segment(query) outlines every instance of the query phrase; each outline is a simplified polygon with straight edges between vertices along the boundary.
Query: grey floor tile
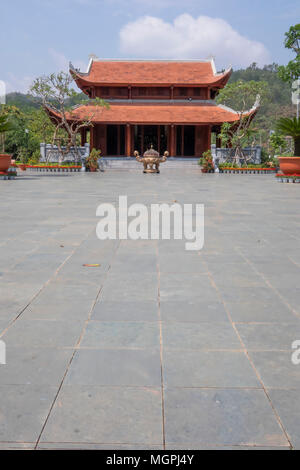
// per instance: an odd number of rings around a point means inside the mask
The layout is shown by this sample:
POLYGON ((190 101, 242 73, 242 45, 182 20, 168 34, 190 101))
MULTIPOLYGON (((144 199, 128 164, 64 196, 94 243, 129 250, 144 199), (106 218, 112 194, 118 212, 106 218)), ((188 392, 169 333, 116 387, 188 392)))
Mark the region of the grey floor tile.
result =
POLYGON ((161 276, 160 281, 160 296, 161 300, 187 300, 191 298, 198 299, 209 302, 217 299, 217 291, 213 288, 207 275, 204 274, 186 273, 179 274, 167 273, 161 276))
POLYGON ((0 442, 14 442, 23 442, 31 443, 37 440, 50 410, 51 406, 57 392, 57 387, 34 385, 0 385, 0 392, 1 396, 0 407, 0 413, 1 417, 0 424, 0 442))
POLYGON ((242 302, 226 302, 226 306, 229 312, 233 322, 260 322, 264 323, 265 322, 269 323, 273 322, 278 323, 294 323, 298 319, 285 304, 278 299, 267 302, 260 301, 242 302))
POLYGON ((165 418, 166 444, 205 445, 214 443, 214 445, 244 445, 277 446, 288 445, 288 442, 277 421, 271 406, 264 392, 260 390, 207 390, 167 389, 165 393, 165 418))
POLYGON ((278 296, 275 291, 268 287, 260 287, 256 286, 248 287, 226 286, 219 286, 218 287, 223 299, 227 302, 253 302, 251 301, 260 302, 267 302, 265 303, 274 302, 280 300, 278 296))
POLYGON ((83 327, 82 322, 76 321, 61 321, 39 320, 34 320, 18 319, 7 331, 2 338, 6 342, 7 346, 22 347, 70 347, 75 346, 80 336, 83 327))
POLYGON ((300 424, 299 417, 300 411, 299 394, 299 390, 268 390, 272 403, 275 408, 286 431, 294 448, 300 451, 300 424))
POLYGON ((178 351, 168 350, 163 352, 163 365, 164 385, 171 387, 198 387, 243 388, 261 388, 260 383, 246 355, 242 352, 220 351, 212 351, 208 352, 202 351, 178 351))
POLYGON ((6 366, 1 366, 0 375, 0 381, 1 385, 24 385, 28 384, 39 385, 48 385, 59 386, 63 378, 72 355, 72 350, 68 349, 43 348, 23 347, 13 347, 7 346, 6 351, 6 366))
POLYGON ((128 386, 159 387, 161 384, 161 375, 160 354, 158 349, 154 350, 81 350, 77 351, 67 374, 65 383, 73 385, 93 385, 116 386, 128 386))
POLYGON ((183 252, 179 254, 161 253, 158 260, 159 262, 159 269, 162 274, 167 273, 205 273, 207 270, 206 266, 202 259, 197 252, 183 252))
POLYGON ((0 442, 0 450, 34 450, 35 448, 35 442, 30 443, 14 442, 0 442))
POLYGON ((166 445, 165 449, 168 450, 174 449, 183 450, 205 450, 210 451, 208 450, 219 451, 232 451, 236 450, 241 451, 252 451, 250 450, 259 451, 274 451, 291 450, 291 446, 287 445, 277 446, 266 446, 250 445, 246 446, 240 445, 229 446, 229 445, 225 446, 219 445, 220 446, 212 445, 188 445, 166 445))
POLYGON ((79 321, 83 322, 87 320, 92 309, 94 301, 88 300, 82 300, 84 301, 68 302, 62 301, 58 301, 54 303, 31 303, 22 314, 22 318, 30 320, 37 320, 35 319, 44 320, 69 321, 79 321))
POLYGON ((111 273, 108 277, 103 288, 100 295, 100 299, 110 301, 137 301, 149 300, 156 301, 158 294, 158 282, 156 273, 143 273, 142 275, 137 273, 128 273, 127 272, 115 274, 111 273))
POLYGON ((236 323, 236 327, 247 349, 252 350, 291 350, 292 346, 292 342, 299 338, 300 338, 300 320, 298 323, 282 324, 284 323, 262 324, 258 323, 250 324, 236 323))
POLYGON ((291 359, 293 350, 289 351, 253 351, 249 352, 250 356, 253 361, 254 365, 260 376, 266 388, 289 389, 296 389, 300 390, 300 366, 293 364, 291 359))
POLYGON ((174 301, 170 300, 171 301, 160 300, 160 306, 161 318, 163 322, 197 322, 225 322, 229 319, 222 303, 217 301, 206 302, 199 300, 174 301))
POLYGON ((131 443, 147 445, 162 445, 162 422, 161 393, 160 389, 150 388, 141 389, 129 388, 119 388, 69 385, 63 387, 56 402, 41 438, 41 443, 58 442, 125 444, 131 443))
POLYGON ((164 348, 169 349, 179 349, 191 350, 195 349, 234 350, 241 349, 241 344, 233 328, 229 322, 217 322, 211 323, 207 322, 197 323, 199 324, 193 323, 173 322, 175 323, 163 323, 163 339, 162 339, 164 348))
MULTIPOLYGON (((133 451, 138 450, 163 450, 163 445, 157 446, 159 445, 139 445, 134 443, 130 444, 131 443, 125 444, 103 444, 73 443, 67 443, 60 442, 56 443, 40 443, 37 447, 37 449, 48 450, 129 450, 133 451)), ((0 450, 1 448, 1 442, 0 444, 0 450)))
POLYGON ((149 321, 153 322, 158 321, 158 303, 155 301, 104 301, 100 300, 95 306, 93 310, 91 319, 99 321, 149 321))
POLYGON ((147 322, 105 322, 91 321, 88 325, 80 345, 83 348, 106 348, 110 349, 137 348, 159 348, 159 329, 157 323, 147 322))
POLYGON ((111 267, 111 273, 140 273, 141 275, 144 273, 157 273, 157 262, 156 253, 152 254, 144 253, 141 254, 131 253, 126 254, 122 253, 117 253, 116 257, 115 257, 111 267))

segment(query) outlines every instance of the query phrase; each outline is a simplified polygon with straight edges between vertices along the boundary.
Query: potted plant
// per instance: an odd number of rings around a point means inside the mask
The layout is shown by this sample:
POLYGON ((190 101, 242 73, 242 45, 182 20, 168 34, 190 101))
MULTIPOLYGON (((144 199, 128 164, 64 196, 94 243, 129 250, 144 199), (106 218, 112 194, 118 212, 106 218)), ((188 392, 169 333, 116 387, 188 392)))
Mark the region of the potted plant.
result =
POLYGON ((26 165, 28 162, 29 157, 29 153, 27 149, 23 147, 22 146, 19 150, 18 155, 18 161, 17 165, 22 171, 26 171, 26 165))
POLYGON ((213 173, 214 171, 214 164, 211 152, 211 150, 208 150, 202 154, 202 158, 200 159, 199 164, 203 166, 202 167, 201 171, 204 173, 213 173))
POLYGON ((87 171, 96 172, 99 167, 98 160, 98 158, 100 158, 101 151, 94 148, 91 152, 86 160, 86 167, 87 171))
POLYGON ((281 118, 277 123, 277 130, 284 135, 292 137, 294 142, 294 155, 283 156, 279 156, 278 158, 280 166, 280 170, 285 174, 300 174, 300 119, 295 117, 293 118, 281 118))
POLYGON ((0 118, 0 172, 7 172, 7 171, 11 164, 11 155, 4 153, 5 151, 5 133, 8 131, 12 130, 12 125, 8 119, 7 115, 1 113, 0 118))

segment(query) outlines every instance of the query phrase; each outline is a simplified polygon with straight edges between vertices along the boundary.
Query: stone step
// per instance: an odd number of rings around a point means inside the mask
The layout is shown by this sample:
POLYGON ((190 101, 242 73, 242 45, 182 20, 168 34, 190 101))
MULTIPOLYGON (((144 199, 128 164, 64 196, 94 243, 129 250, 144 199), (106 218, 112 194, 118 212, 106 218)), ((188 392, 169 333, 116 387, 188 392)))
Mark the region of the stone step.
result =
MULTIPOLYGON (((124 158, 115 158, 103 157, 100 161, 100 165, 102 164, 105 169, 111 168, 115 168, 134 169, 142 167, 142 163, 136 161, 135 158, 130 157, 124 158)), ((198 158, 182 159, 184 158, 168 158, 168 160, 161 165, 165 168, 185 168, 189 167, 199 168, 198 162, 198 158)))

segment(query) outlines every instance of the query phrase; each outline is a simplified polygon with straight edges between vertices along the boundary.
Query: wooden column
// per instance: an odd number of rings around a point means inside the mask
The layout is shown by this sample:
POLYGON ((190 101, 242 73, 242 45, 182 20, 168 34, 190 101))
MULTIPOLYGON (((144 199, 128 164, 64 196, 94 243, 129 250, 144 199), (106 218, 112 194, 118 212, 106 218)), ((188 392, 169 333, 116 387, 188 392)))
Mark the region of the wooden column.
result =
POLYGON ((160 155, 160 125, 158 125, 157 128, 157 150, 160 155))
POLYGON ((143 155, 145 146, 144 143, 144 125, 141 125, 141 155, 143 155))
POLYGON ((131 126, 130 124, 126 124, 126 156, 129 157, 131 156, 131 126))
POLYGON ((86 128, 81 128, 80 132, 81 136, 81 146, 85 146, 84 145, 86 142, 86 128))
POLYGON ((120 156, 120 125, 118 125, 117 128, 117 155, 120 156))
POLYGON ((92 150, 95 146, 95 128, 94 126, 90 128, 90 150, 92 150))
POLYGON ((172 156, 172 157, 176 155, 175 136, 175 128, 174 124, 171 124, 170 129, 170 156, 172 156))

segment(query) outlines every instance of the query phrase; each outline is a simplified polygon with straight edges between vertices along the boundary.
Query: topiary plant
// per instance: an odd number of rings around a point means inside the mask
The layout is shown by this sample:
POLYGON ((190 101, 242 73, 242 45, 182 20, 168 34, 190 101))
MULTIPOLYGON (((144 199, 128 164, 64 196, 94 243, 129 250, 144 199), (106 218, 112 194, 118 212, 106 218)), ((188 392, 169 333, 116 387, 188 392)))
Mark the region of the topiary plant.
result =
POLYGON ((89 172, 90 171, 97 171, 98 167, 99 169, 98 159, 100 158, 101 150, 96 150, 94 147, 90 153, 89 157, 86 160, 86 165, 85 165, 89 172))

